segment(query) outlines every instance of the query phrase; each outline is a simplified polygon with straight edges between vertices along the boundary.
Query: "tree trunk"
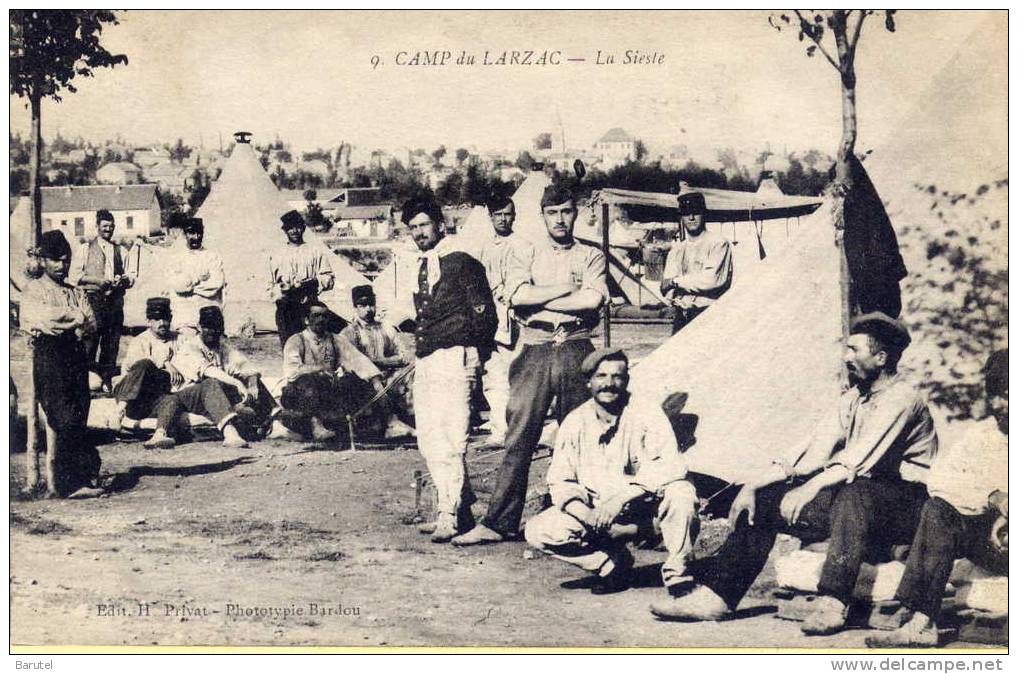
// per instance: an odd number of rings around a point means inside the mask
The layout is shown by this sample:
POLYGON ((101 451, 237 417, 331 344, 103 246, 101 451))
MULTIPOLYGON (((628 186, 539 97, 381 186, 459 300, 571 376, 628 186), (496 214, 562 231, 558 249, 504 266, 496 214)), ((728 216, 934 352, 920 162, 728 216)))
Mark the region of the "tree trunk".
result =
MULTIPOLYGON (((853 188, 851 177, 849 161, 853 155, 857 136, 857 121, 855 91, 856 81, 854 70, 854 50, 850 47, 847 33, 848 27, 848 14, 846 10, 834 10, 830 24, 835 37, 839 62, 842 100, 842 135, 836 158, 835 171, 836 224, 837 230, 836 236, 839 253, 841 317, 843 339, 847 340, 850 329, 852 294, 852 285, 844 245, 844 232, 847 225, 844 215, 845 198, 853 188)), ((847 382, 847 371, 843 369, 842 375, 847 382)))
POLYGON ((32 206, 31 210, 32 224, 30 240, 30 244, 33 248, 38 247, 42 229, 42 204, 40 187, 41 159, 42 142, 41 137, 41 95, 33 91, 30 96, 31 118, 29 185, 30 198, 32 206))
MULTIPOLYGON (((41 142, 41 96, 35 89, 30 95, 31 117, 30 157, 29 180, 31 224, 29 244, 33 251, 38 247, 41 236, 42 210, 40 184, 41 142)), ((26 436, 27 486, 30 491, 34 491, 39 482, 38 447, 38 406, 34 376, 34 349, 32 345, 32 338, 29 334, 27 338, 28 368, 28 385, 25 397, 28 402, 26 418, 26 436)), ((29 266, 35 265, 36 260, 35 256, 29 256, 29 266)))

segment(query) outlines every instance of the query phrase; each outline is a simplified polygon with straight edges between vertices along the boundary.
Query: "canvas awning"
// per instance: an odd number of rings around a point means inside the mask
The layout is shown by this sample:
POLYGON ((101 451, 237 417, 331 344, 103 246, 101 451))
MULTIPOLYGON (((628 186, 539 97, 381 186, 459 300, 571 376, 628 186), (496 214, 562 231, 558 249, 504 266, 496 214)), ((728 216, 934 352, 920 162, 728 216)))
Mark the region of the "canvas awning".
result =
MULTIPOLYGON (((754 221, 808 215, 817 209, 823 200, 819 197, 808 197, 766 194, 709 188, 690 188, 686 191, 698 192, 704 195, 708 210, 706 218, 707 222, 731 222, 754 221)), ((635 191, 613 188, 606 188, 592 193, 591 207, 604 203, 625 207, 633 220, 645 222, 678 221, 677 194, 635 191)))

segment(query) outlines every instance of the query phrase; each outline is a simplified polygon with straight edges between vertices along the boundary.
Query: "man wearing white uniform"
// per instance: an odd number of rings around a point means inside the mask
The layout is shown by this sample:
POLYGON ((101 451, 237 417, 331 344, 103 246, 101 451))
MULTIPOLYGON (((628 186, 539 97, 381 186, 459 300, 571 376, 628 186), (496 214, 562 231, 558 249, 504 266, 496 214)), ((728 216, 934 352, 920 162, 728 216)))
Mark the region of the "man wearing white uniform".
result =
POLYGON ((169 276, 173 296, 172 307, 174 329, 187 328, 197 333, 198 313, 203 306, 218 306, 221 310, 223 303, 223 290, 226 283, 222 258, 219 253, 203 248, 204 226, 201 218, 188 218, 182 229, 186 240, 186 250, 173 258, 174 265, 169 276))
POLYGON ((498 318, 498 326, 495 336, 495 347, 485 366, 483 377, 483 388, 490 410, 490 442, 499 445, 504 442, 507 428, 506 411, 509 395, 509 367, 513 359, 519 328, 510 315, 510 298, 507 294, 507 283, 509 259, 515 240, 512 235, 516 215, 514 203, 509 197, 502 195, 491 195, 486 205, 493 228, 493 236, 485 242, 480 251, 480 259, 484 266, 492 293, 498 318))
POLYGON ((679 452, 673 428, 659 405, 632 401, 628 392, 628 359, 620 349, 599 349, 585 358, 581 367, 593 397, 568 414, 557 434, 555 449, 547 478, 553 506, 527 521, 524 533, 530 546, 597 575, 593 594, 606 594, 626 589, 634 558, 627 547, 627 540, 653 538, 655 522, 670 554, 661 568, 666 588, 686 581, 686 560, 692 548, 690 532, 696 500, 695 488, 684 479, 687 472, 685 459, 679 452))

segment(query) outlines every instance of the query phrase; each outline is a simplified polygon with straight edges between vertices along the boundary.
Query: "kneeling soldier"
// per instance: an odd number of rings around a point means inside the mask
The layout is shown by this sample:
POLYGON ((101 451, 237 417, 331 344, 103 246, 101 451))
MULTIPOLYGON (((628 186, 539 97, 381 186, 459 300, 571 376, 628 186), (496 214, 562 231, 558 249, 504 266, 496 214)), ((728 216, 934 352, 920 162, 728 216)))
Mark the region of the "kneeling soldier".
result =
POLYGON ((634 558, 626 546, 627 539, 656 538, 655 528, 659 529, 669 553, 661 571, 666 588, 686 581, 686 560, 693 546, 689 533, 695 511, 695 489, 685 478, 687 470, 684 457, 680 455, 672 426, 659 406, 631 402, 628 392, 628 359, 621 350, 600 349, 587 356, 581 366, 593 397, 568 414, 558 432, 555 449, 547 477, 553 506, 527 521, 524 537, 531 546, 597 575, 598 579, 591 592, 598 595, 625 590, 634 558))

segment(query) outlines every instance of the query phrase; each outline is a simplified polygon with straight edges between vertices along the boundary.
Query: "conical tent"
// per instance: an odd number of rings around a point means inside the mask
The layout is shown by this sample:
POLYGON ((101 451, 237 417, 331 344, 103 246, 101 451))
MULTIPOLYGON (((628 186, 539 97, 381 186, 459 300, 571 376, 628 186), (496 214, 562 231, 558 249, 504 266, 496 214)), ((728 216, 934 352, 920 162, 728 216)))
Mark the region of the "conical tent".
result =
MULTIPOLYGON (((228 332, 235 332, 239 326, 253 320, 258 330, 274 330, 274 305, 269 296, 269 256, 285 247, 286 239, 280 227, 280 216, 290 209, 263 168, 249 143, 238 142, 197 215, 205 223, 205 247, 219 253, 223 259, 227 285, 224 294, 224 309, 228 332)), ((329 259, 335 273, 336 285, 332 291, 322 294, 321 299, 344 318, 351 318, 350 287, 369 282, 340 256, 330 253, 329 259)), ((320 245, 309 231, 307 245, 320 245)))
POLYGON ((835 406, 840 390, 841 317, 840 310, 839 253, 834 241, 835 230, 829 207, 822 207, 805 221, 796 238, 784 249, 766 260, 752 284, 736 285, 711 308, 634 367, 632 385, 634 395, 661 402, 671 395, 685 393, 689 397, 676 422, 688 449, 691 469, 732 481, 742 481, 765 468, 784 449, 808 436, 819 415, 835 406))

